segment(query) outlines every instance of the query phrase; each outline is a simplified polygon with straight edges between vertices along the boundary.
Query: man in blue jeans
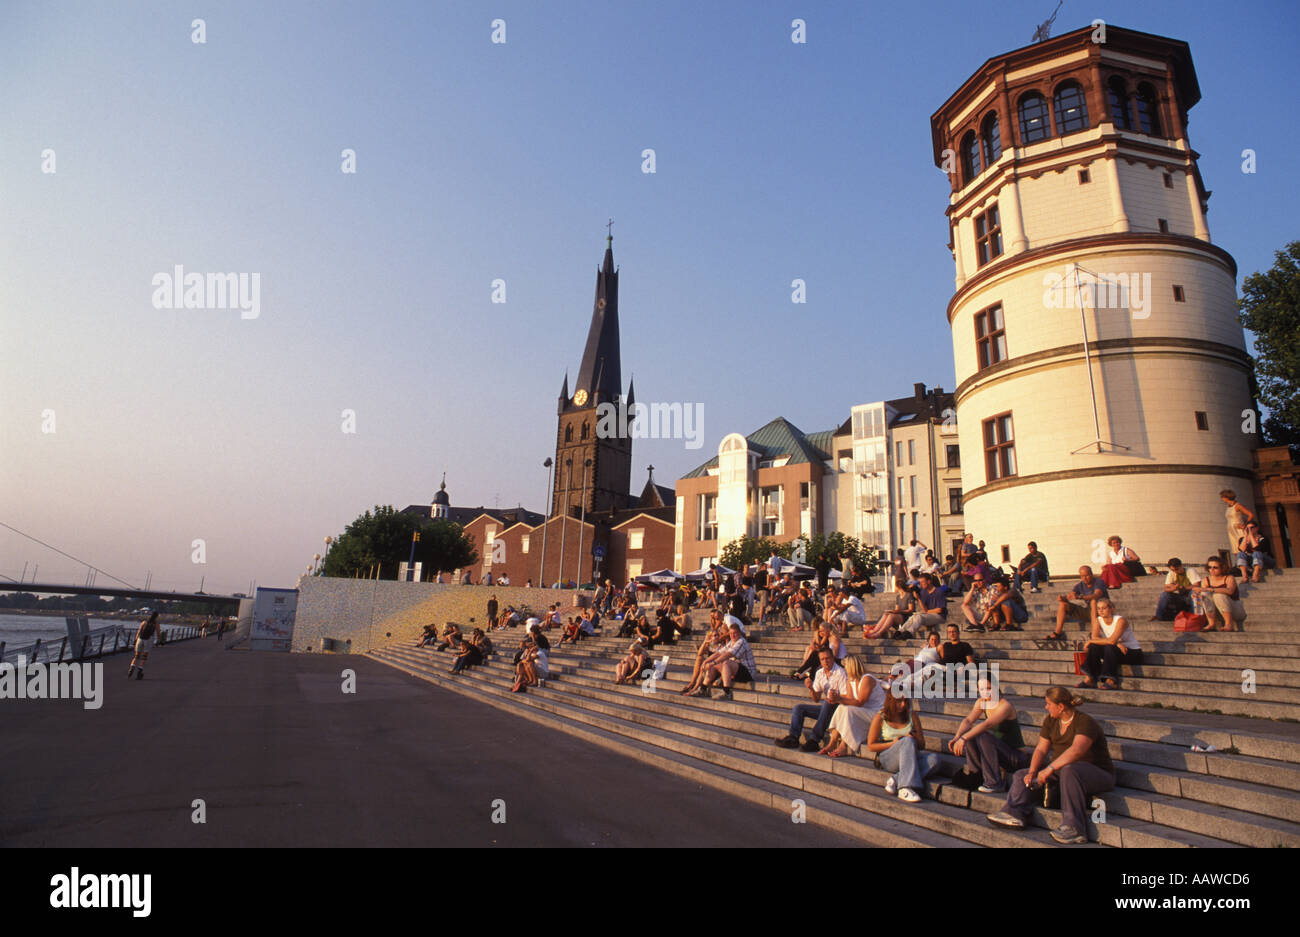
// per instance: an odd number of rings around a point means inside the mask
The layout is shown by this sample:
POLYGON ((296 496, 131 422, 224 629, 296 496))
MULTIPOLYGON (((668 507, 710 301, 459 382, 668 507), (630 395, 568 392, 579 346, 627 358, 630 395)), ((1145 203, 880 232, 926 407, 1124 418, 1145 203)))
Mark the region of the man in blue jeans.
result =
POLYGON ((847 694, 848 684, 846 672, 836 661, 834 651, 828 647, 822 649, 819 654, 821 666, 814 677, 805 678, 805 686, 809 689, 813 703, 798 704, 793 708, 789 734, 774 743, 783 748, 799 748, 805 752, 816 753, 822 746, 822 739, 828 728, 835 708, 841 698, 847 694), (816 722, 808 738, 800 746, 799 739, 804 720, 809 717, 816 717, 816 722))

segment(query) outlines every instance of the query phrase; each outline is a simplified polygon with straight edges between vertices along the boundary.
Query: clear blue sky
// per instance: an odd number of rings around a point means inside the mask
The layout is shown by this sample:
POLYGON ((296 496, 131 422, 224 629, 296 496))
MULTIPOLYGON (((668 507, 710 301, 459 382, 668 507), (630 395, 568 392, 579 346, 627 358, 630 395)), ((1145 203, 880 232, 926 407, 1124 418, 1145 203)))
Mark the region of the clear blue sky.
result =
MULTIPOLYGON (((852 404, 908 394, 914 381, 953 387, 952 351, 943 313, 954 284, 945 231, 946 180, 932 163, 928 116, 988 57, 1024 45, 1055 0, 993 4, 739 3, 209 3, 3 3, 0 15, 0 519, 137 583, 151 569, 157 586, 241 590, 249 583, 290 586, 330 535, 371 504, 428 502, 444 469, 454 504, 542 507, 560 380, 578 367, 608 217, 614 217, 625 377, 635 374, 638 399, 704 403, 704 449, 688 451, 681 441, 637 441, 632 481, 639 486, 651 461, 665 484, 709 457, 726 431, 748 432, 779 414, 809 432, 841 423, 852 404), (189 270, 260 273, 261 317, 244 321, 236 310, 155 310, 151 278, 179 263, 189 270), (807 281, 808 304, 790 303, 790 281, 807 281), (790 43, 793 18, 807 20, 807 44, 790 43), (357 151, 357 174, 339 172, 343 148, 357 151), (191 19, 206 19, 207 44, 191 43, 191 19), (641 173, 642 149, 656 149, 657 174, 641 173), (506 19, 506 44, 489 41, 494 17, 506 19), (507 303, 490 303, 493 279, 507 281, 507 303), (191 541, 206 541, 206 565, 191 563, 191 541), (342 410, 356 411, 356 434, 340 432, 342 410), (40 172, 44 149, 55 150, 57 173, 40 172), (42 433, 43 411, 54 410, 56 432, 42 433)), ((1295 237, 1297 4, 1066 0, 1055 33, 1103 20, 1188 41, 1204 95, 1188 127, 1211 198, 1211 237, 1235 256, 1243 276, 1272 264, 1272 252, 1295 237), (1245 147, 1258 151, 1258 173, 1239 171, 1245 147)), ((30 559, 46 577, 82 581, 86 570, 0 528, 0 573, 16 577, 30 559)))

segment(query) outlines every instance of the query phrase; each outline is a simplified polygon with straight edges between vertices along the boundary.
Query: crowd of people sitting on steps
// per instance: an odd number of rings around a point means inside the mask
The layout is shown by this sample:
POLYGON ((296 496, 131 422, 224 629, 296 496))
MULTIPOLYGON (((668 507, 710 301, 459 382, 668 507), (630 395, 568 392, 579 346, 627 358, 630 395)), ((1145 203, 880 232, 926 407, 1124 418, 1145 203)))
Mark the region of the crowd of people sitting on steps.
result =
MULTIPOLYGON (((957 556, 938 557, 917 540, 898 552, 892 567, 893 605, 874 622, 868 622, 862 598, 876 590, 870 578, 845 555, 839 580, 797 581, 775 559, 732 574, 713 564, 702 588, 685 581, 664 589, 654 605, 639 604, 635 582, 620 590, 606 579, 588 606, 566 612, 556 603, 539 615, 509 607, 500 613, 495 595, 488 601, 488 632, 524 626, 524 636, 514 656, 514 693, 543 685, 549 674, 550 631, 562 646, 604 634, 632 640, 614 667, 613 682, 623 686, 663 679, 669 658, 656 662, 652 652, 689 640, 694 646, 691 673, 680 694, 729 702, 737 685, 752 685, 760 675, 749 640, 755 624, 812 632, 801 662, 789 676, 803 683, 811 700, 792 707, 789 730, 775 744, 833 758, 857 755, 873 758, 889 776, 885 789, 907 803, 919 802, 926 778, 940 768, 940 757, 926 748, 921 716, 912 703, 934 671, 977 664, 977 653, 961 634, 1023 630, 1030 616, 1027 597, 1055 585, 1046 558, 1032 540, 1023 559, 1010 570, 991 564, 982 542, 967 534, 957 556), (865 656, 851 653, 847 641, 859 634, 866 641, 922 639, 924 645, 893 668, 888 681, 874 675, 865 656), (691 613, 707 612, 707 624, 696 630, 691 613)), ((1050 687, 1044 698, 1045 717, 1035 747, 1025 746, 1015 705, 981 675, 974 704, 945 746, 966 765, 952 783, 987 794, 1007 794, 1003 809, 987 817, 995 826, 1022 829, 1035 805, 1061 806, 1064 822, 1052 835, 1060 843, 1085 843, 1090 796, 1113 788, 1114 772, 1100 725, 1080 709, 1081 699, 1062 686, 1050 687)), ((1054 627, 1038 644, 1043 648, 1066 646, 1067 624, 1081 625, 1085 635, 1076 645, 1077 688, 1117 690, 1123 668, 1141 665, 1144 651, 1129 621, 1119 613, 1111 594, 1141 577, 1158 573, 1117 535, 1108 538, 1099 574, 1089 565, 1078 567, 1078 579, 1057 595, 1054 627)), ((1203 577, 1171 557, 1152 621, 1170 622, 1183 615, 1205 616, 1205 630, 1236 631, 1246 617, 1237 582, 1260 582, 1273 560, 1251 514, 1225 489, 1229 534, 1234 537, 1236 569, 1220 555, 1207 559, 1203 577)), ((431 624, 419 643, 455 654, 452 674, 480 664, 494 652, 483 628, 466 635, 450 624, 440 636, 431 624)))

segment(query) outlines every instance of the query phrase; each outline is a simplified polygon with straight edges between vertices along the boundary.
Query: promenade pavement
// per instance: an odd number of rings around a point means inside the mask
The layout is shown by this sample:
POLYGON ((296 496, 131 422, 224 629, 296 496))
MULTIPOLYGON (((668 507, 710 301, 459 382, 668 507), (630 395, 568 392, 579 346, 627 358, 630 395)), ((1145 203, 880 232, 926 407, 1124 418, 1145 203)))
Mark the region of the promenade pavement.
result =
POLYGON ((103 706, 87 711, 81 701, 0 701, 0 738, 6 758, 0 781, 0 845, 84 847, 159 846, 856 846, 853 839, 746 802, 414 678, 367 657, 228 651, 210 638, 166 646, 152 652, 145 681, 126 681, 124 654, 104 660, 103 706), (355 670, 356 694, 342 693, 344 669, 355 670), (206 823, 192 822, 196 798, 205 801, 206 823), (505 823, 491 822, 497 799, 505 802, 505 823))

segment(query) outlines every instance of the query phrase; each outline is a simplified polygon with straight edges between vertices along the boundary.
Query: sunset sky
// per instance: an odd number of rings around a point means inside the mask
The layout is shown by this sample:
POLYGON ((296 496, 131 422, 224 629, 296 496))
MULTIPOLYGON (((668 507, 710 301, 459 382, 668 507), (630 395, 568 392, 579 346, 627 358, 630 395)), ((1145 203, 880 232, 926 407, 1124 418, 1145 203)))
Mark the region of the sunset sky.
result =
MULTIPOLYGON (((635 376, 637 400, 703 404, 703 449, 673 439, 636 442, 632 478, 638 490, 650 463, 664 485, 709 458, 726 432, 750 432, 779 414, 807 432, 835 427, 854 404, 907 395, 916 381, 953 388, 953 355, 944 315, 955 275, 946 243, 947 182, 932 160, 929 117, 986 58, 1025 45, 1056 0, 996 3, 608 3, 6 3, 0 6, 0 520, 137 585, 219 591, 293 584, 331 535, 371 505, 428 503, 444 471, 453 504, 543 508, 560 382, 577 374, 609 217, 620 276, 623 377, 635 376), (230 309, 155 309, 153 278, 179 265, 187 271, 258 274, 261 306, 256 319, 230 309), (807 21, 807 44, 791 43, 792 19, 807 21), (791 303, 792 279, 807 281, 807 304, 791 303), (506 43, 491 42, 494 18, 506 21, 506 43), (191 41, 194 18, 205 19, 206 43, 191 41), (345 149, 356 151, 356 173, 340 171, 345 149), (656 173, 642 173, 644 149, 655 149, 656 173), (491 302, 495 279, 505 280, 507 302, 491 302), (206 564, 192 563, 194 540, 205 541, 206 564)), ((1055 35, 1094 20, 1188 41, 1203 95, 1188 124, 1210 199, 1210 235, 1238 261, 1239 279, 1271 265, 1273 252, 1295 238, 1299 8, 1294 2, 1065 2, 1055 35), (1241 172, 1245 148, 1256 151, 1257 173, 1241 172)), ((26 563, 39 563, 41 580, 83 582, 86 568, 0 527, 0 573, 17 579, 26 563)))

